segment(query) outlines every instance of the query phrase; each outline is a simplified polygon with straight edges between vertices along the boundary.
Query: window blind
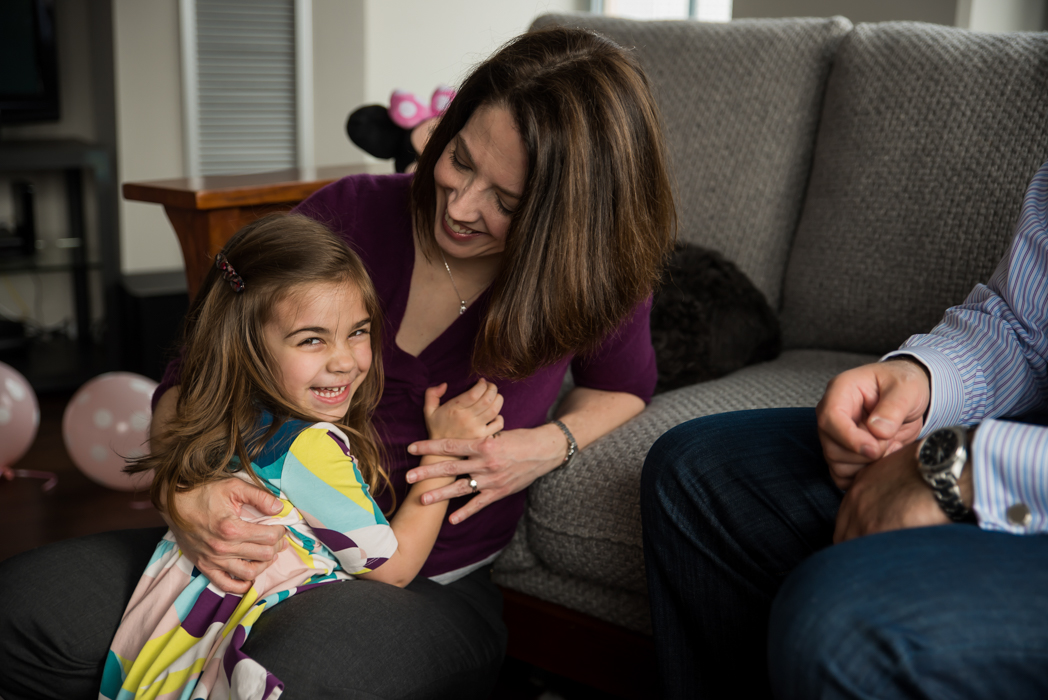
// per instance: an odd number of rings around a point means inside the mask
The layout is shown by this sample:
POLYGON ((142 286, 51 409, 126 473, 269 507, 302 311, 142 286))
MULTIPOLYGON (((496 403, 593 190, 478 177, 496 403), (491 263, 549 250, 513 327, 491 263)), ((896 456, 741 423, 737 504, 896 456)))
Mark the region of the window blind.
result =
POLYGON ((188 0, 195 5, 196 111, 196 151, 198 174, 205 175, 271 171, 296 166, 296 125, 295 0, 188 0))

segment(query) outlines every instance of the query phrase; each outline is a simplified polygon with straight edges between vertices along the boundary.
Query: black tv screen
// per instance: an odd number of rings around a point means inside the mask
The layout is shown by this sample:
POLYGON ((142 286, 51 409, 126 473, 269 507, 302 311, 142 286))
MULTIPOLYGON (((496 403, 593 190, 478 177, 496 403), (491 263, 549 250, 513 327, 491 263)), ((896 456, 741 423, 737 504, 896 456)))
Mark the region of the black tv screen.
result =
POLYGON ((52 121, 60 118, 58 84, 57 55, 54 19, 54 0, 1 0, 0 5, 0 124, 52 121))

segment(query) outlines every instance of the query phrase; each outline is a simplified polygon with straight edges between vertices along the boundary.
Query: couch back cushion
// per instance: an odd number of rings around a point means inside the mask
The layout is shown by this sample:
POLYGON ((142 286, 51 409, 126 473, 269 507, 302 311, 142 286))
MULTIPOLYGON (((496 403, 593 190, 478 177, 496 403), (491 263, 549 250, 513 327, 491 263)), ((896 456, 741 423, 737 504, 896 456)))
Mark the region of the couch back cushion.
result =
POLYGON ((652 83, 663 117, 667 145, 676 185, 681 238, 719 251, 739 266, 777 309, 785 266, 807 182, 826 80, 837 44, 852 27, 844 18, 819 19, 743 20, 722 24, 687 21, 638 21, 587 15, 544 15, 534 22, 533 29, 556 24, 593 29, 627 48, 634 48, 652 83))
POLYGON ((787 269, 781 315, 785 347, 880 353, 893 349, 913 333, 927 332, 950 306, 962 302, 976 282, 986 281, 1007 249, 1028 181, 1048 155, 1048 33, 986 34, 920 23, 859 24, 840 44, 828 85, 806 200, 787 269))

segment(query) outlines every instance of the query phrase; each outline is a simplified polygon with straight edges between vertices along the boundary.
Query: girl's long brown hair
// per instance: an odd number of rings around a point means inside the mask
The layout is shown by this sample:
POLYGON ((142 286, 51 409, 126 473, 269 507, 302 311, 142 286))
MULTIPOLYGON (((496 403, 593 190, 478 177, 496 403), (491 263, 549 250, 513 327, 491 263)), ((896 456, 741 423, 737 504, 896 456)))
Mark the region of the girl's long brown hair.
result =
POLYGON ((567 355, 592 350, 654 289, 675 234, 676 217, 659 114, 648 79, 632 55, 608 39, 585 30, 553 28, 519 36, 474 69, 443 116, 420 157, 412 188, 412 213, 420 247, 430 260, 440 256, 433 234, 437 214, 434 169, 449 143, 480 106, 495 106, 507 109, 514 119, 527 153, 528 169, 521 201, 511 220, 505 250, 473 357, 475 372, 519 380, 567 355))
POLYGON ((184 326, 180 389, 175 415, 159 442, 158 450, 128 466, 127 472, 154 471, 150 494, 155 507, 166 512, 179 527, 185 526, 175 507, 175 494, 230 475, 235 456, 257 483, 249 464, 284 421, 293 418, 315 423, 278 392, 277 367, 266 347, 263 330, 278 303, 316 284, 351 284, 358 290, 371 323, 372 365, 339 425, 348 435, 361 472, 373 490, 388 478, 382 469, 380 441, 370 421, 383 390, 380 331, 382 324, 379 299, 361 260, 346 244, 321 223, 300 215, 274 214, 244 227, 224 246, 223 253, 245 284, 242 292, 236 293, 213 265, 187 315, 184 326), (260 428, 260 411, 271 411, 275 421, 267 428, 260 428))

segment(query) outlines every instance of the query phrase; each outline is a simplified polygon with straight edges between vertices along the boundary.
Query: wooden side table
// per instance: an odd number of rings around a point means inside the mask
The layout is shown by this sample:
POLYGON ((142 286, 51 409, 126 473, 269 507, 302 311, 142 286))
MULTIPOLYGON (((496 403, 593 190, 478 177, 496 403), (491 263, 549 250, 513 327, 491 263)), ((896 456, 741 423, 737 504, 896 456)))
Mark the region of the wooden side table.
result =
POLYGON ((162 204, 178 238, 184 258, 189 296, 194 297, 217 253, 235 232, 245 225, 269 213, 288 210, 320 188, 342 177, 353 174, 388 172, 389 164, 360 164, 354 165, 322 167, 306 171, 296 168, 259 174, 197 177, 123 184, 123 197, 128 200, 162 204))

